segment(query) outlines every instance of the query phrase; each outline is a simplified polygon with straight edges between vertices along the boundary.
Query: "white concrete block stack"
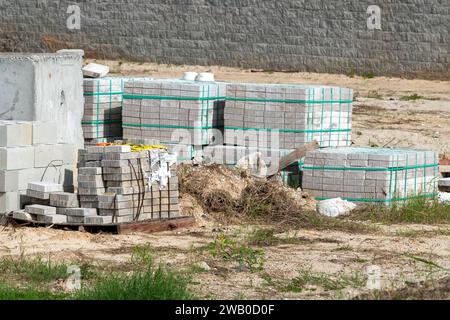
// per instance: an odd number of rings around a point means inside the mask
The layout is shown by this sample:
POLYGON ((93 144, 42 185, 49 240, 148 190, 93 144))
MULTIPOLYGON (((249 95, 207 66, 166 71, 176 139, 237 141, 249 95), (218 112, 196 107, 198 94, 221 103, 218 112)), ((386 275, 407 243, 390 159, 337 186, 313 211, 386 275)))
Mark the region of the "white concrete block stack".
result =
POLYGON ((434 197, 437 193, 438 162, 439 158, 435 151, 406 149, 368 148, 340 148, 334 149, 330 148, 309 152, 305 158, 303 169, 303 189, 320 199, 335 198, 339 197, 354 202, 391 204, 417 197, 434 197))
POLYGON ((178 80, 155 80, 151 81, 125 81, 125 88, 123 110, 123 139, 134 138, 154 139, 161 143, 170 144, 197 145, 208 145, 221 135, 217 129, 223 125, 222 116, 225 103, 224 99, 226 92, 226 84, 217 82, 205 82, 178 80))
POLYGON ((321 147, 328 147, 349 146, 351 142, 351 127, 353 94, 351 89, 323 86, 308 86, 289 84, 244 84, 232 83, 227 85, 227 98, 224 119, 224 126, 225 144, 231 145, 283 149, 294 149, 300 147, 306 143, 317 140, 321 147))
MULTIPOLYGON (((13 121, 0 121, 0 213, 5 213, 20 209, 21 204, 21 200, 26 202, 27 200, 25 195, 29 182, 42 181, 60 183, 69 190, 73 187, 73 176, 74 164, 76 160, 75 153, 75 146, 71 144, 57 143, 57 136, 55 135, 56 127, 55 123, 49 122, 13 121)), ((33 190, 38 192, 41 190, 33 190)))

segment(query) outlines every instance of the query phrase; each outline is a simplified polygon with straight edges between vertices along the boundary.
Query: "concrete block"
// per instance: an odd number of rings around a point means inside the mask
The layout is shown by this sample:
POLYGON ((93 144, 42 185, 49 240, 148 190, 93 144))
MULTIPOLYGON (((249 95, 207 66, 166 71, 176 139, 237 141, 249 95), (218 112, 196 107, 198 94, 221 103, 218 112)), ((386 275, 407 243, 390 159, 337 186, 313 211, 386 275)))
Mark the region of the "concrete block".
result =
POLYGON ((111 224, 112 222, 112 216, 87 216, 85 217, 84 218, 84 223, 87 224, 111 224))
POLYGON ((18 146, 16 147, 10 147, 6 148, 4 147, 0 148, 0 170, 14 170, 32 168, 34 167, 34 146, 18 146))
POLYGON ((93 167, 85 168, 83 167, 78 169, 78 174, 81 175, 101 175, 102 173, 102 168, 100 167, 93 167))
POLYGON ((13 53, 0 55, 0 113, 0 118, 6 119, 36 121, 53 121, 58 125, 55 134, 58 142, 72 143, 83 149, 84 142, 81 124, 83 113, 82 57, 78 52, 67 53, 19 54, 13 53))
POLYGON ((28 185, 28 189, 35 191, 46 192, 46 193, 53 192, 63 192, 63 186, 60 184, 44 181, 42 182, 29 182, 28 185))
POLYGON ((39 145, 35 145, 34 166, 36 168, 44 168, 48 166, 52 161, 56 161, 61 162, 65 165, 73 164, 76 163, 75 150, 75 146, 70 144, 41 144, 39 145))
POLYGON ((19 190, 18 177, 19 171, 17 170, 13 170, 9 171, 5 170, 0 170, 0 192, 4 192, 17 191, 19 190))
POLYGON ((131 152, 131 146, 120 145, 118 146, 107 146, 104 148, 104 152, 107 153, 124 153, 131 152))
POLYGON ((65 214, 68 216, 76 216, 80 217, 97 215, 97 209, 93 208, 68 208, 65 210, 65 214))
POLYGON ((32 124, 32 144, 55 144, 58 142, 56 133, 57 131, 57 125, 55 122, 45 121, 33 121, 32 124))
POLYGON ((14 211, 13 214, 13 218, 16 219, 20 220, 31 221, 36 220, 36 215, 32 214, 29 213, 23 210, 19 210, 21 211, 14 211))
POLYGON ((55 214, 56 215, 38 215, 37 217, 37 221, 45 223, 60 224, 67 223, 67 216, 63 215, 59 215, 55 214))
POLYGON ((83 216, 67 216, 67 223, 80 223, 80 224, 84 223, 84 221, 85 217, 83 216))
POLYGON ((32 128, 30 122, 18 121, 0 121, 0 147, 20 146, 31 145, 32 143, 32 128))
POLYGON ((10 192, 0 193, 0 213, 4 213, 11 212, 16 210, 20 210, 20 201, 21 193, 18 191, 12 191, 14 192, 10 192))
POLYGON ((50 199, 50 193, 46 192, 38 191, 28 189, 27 188, 26 193, 27 196, 35 199, 48 200, 50 199))
POLYGON ((25 207, 25 211, 32 214, 41 215, 56 215, 56 208, 51 206, 35 205, 28 205, 26 206, 25 207))

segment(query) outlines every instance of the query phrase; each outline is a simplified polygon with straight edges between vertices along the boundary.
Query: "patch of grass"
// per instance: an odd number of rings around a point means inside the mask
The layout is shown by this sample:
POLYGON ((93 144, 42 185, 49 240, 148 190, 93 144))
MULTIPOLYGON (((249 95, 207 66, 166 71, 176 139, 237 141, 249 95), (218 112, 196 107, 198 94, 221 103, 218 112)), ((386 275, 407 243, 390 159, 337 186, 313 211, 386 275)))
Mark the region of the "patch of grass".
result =
POLYGON ((349 245, 345 245, 347 246, 343 246, 337 247, 338 248, 331 250, 334 251, 351 251, 355 250, 349 245))
POLYGON ((238 263, 240 268, 242 269, 246 268, 252 272, 259 271, 264 269, 265 258, 264 260, 265 253, 263 249, 254 249, 250 247, 243 244, 239 243, 232 239, 222 234, 221 233, 215 241, 209 244, 208 249, 213 257, 217 257, 225 261, 230 261, 238 263))
POLYGON ((56 293, 49 290, 40 290, 33 286, 29 286, 22 288, 17 288, 0 282, 0 300, 59 300, 64 299, 68 297, 68 295, 62 292, 58 292, 56 293))
POLYGON ((425 100, 438 101, 441 99, 438 97, 427 97, 421 96, 416 93, 414 93, 414 94, 406 96, 404 96, 400 97, 400 101, 408 101, 425 100))
POLYGON ((371 72, 366 72, 362 74, 361 73, 361 77, 363 77, 365 79, 371 79, 375 77, 375 74, 374 73, 370 71, 371 72))
POLYGON ((283 244, 295 244, 302 243, 304 240, 297 238, 293 236, 285 237, 281 237, 275 236, 275 231, 272 229, 256 229, 246 238, 246 242, 250 245, 263 246, 275 246, 283 244))
POLYGON ((308 287, 318 287, 322 288, 326 290, 341 290, 348 287, 357 288, 363 287, 366 283, 367 279, 362 273, 358 271, 354 272, 349 275, 345 274, 335 277, 323 272, 315 272, 310 269, 299 269, 299 275, 290 281, 290 282, 284 289, 285 291, 296 292, 301 292, 308 287))
POLYGON ((370 138, 368 143, 371 148, 375 148, 379 147, 378 143, 375 143, 377 142, 371 140, 370 138))
POLYGON ((367 97, 370 98, 380 100, 384 99, 382 95, 377 92, 379 91, 369 91, 367 97))
POLYGON ((176 300, 195 299, 195 297, 189 289, 189 279, 183 275, 175 271, 160 266, 157 268, 152 268, 142 271, 135 272, 130 275, 112 275, 88 288, 84 288, 75 294, 75 299, 84 300, 176 300))
POLYGON ((445 224, 450 223, 450 205, 448 204, 441 203, 436 199, 428 199, 424 197, 416 197, 418 198, 410 199, 403 204, 398 204, 394 205, 390 208, 379 205, 366 206, 355 211, 350 217, 351 219, 358 220, 369 220, 373 222, 379 222, 388 224, 405 223, 430 224, 445 224))
POLYGON ((67 277, 67 265, 63 264, 52 263, 49 259, 45 261, 41 256, 33 259, 26 259, 25 257, 15 258, 7 257, 0 260, 0 272, 4 274, 9 273, 25 277, 28 280, 37 283, 54 281, 59 279, 63 279, 67 277))
POLYGON ((419 95, 415 93, 414 94, 406 96, 404 96, 400 97, 400 100, 403 101, 414 101, 419 100, 424 98, 424 97, 419 95))

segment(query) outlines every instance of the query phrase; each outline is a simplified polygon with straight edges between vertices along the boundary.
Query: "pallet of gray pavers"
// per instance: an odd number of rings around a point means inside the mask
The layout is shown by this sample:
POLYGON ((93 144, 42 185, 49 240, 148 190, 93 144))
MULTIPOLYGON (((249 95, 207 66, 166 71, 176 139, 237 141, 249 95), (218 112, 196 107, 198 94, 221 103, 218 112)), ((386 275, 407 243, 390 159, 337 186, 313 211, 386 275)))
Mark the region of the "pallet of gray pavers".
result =
POLYGON ((134 233, 137 232, 150 233, 166 231, 171 231, 182 228, 192 227, 195 223, 195 217, 185 217, 148 221, 143 221, 127 223, 111 223, 112 217, 106 216, 84 216, 84 223, 54 222, 55 218, 40 219, 42 221, 37 221, 37 215, 31 214, 23 210, 17 210, 10 216, 18 223, 24 223, 36 225, 51 225, 55 228, 71 228, 76 230, 82 226, 84 231, 92 232, 107 231, 122 234, 134 233))
POLYGON ((226 106, 224 110, 224 139, 226 145, 232 145, 276 149, 295 149, 315 140, 323 147, 351 146, 351 128, 353 95, 351 89, 325 86, 290 84, 265 84, 229 83, 227 89, 226 106))
POLYGON ((124 90, 122 115, 123 119, 123 135, 125 139, 132 138, 143 139, 154 139, 162 143, 193 145, 207 145, 215 141, 221 133, 219 129, 223 126, 223 110, 225 105, 226 83, 212 82, 190 81, 171 79, 156 79, 151 81, 126 81, 124 90))
POLYGON ((317 150, 307 153, 304 163, 302 185, 303 190, 311 194, 320 200, 339 197, 349 201, 363 203, 376 203, 388 205, 421 197, 433 199, 437 194, 438 164, 438 156, 436 152, 428 150, 375 148, 352 148, 334 148, 317 150))

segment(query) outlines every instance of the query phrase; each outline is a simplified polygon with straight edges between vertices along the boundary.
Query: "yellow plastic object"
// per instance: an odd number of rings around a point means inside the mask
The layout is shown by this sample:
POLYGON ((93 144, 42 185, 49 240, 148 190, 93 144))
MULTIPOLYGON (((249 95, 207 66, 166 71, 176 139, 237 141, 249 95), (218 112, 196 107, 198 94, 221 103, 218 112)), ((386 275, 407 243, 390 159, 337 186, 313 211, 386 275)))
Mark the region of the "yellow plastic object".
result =
POLYGON ((137 152, 147 150, 151 150, 158 149, 167 150, 167 147, 163 145, 142 145, 130 144, 110 143, 99 143, 95 145, 98 146, 120 146, 118 145, 130 146, 132 152, 137 152))

